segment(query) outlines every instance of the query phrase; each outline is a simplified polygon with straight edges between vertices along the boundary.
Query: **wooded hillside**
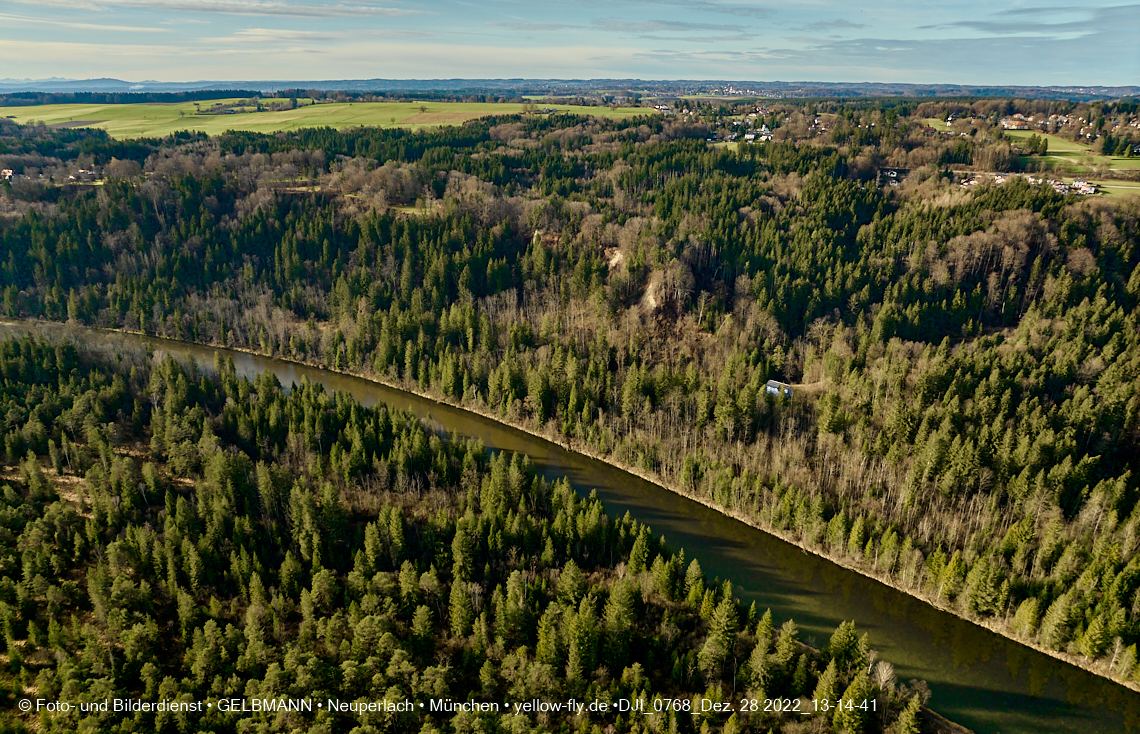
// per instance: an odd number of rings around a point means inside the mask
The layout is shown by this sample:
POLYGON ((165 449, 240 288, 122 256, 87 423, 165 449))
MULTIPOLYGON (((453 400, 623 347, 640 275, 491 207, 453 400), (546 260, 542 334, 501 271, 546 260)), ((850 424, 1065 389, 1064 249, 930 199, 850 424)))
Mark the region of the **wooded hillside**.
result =
POLYGON ((143 355, 102 355, 28 338, 0 342, 0 398, 9 449, 27 453, 0 481, 0 624, 4 633, 2 722, 5 731, 306 732, 575 731, 781 731, 804 720, 794 712, 739 711, 738 697, 812 697, 855 704, 814 715, 815 731, 916 732, 925 684, 897 685, 889 662, 878 661, 850 622, 839 626, 822 652, 801 644, 795 623, 739 606, 730 582, 707 581, 697 560, 671 550, 635 520, 609 518, 596 497, 579 498, 565 481, 550 484, 534 475, 525 456, 488 455, 479 442, 441 438, 410 415, 360 405, 308 383, 286 393, 270 374, 244 381, 224 362, 209 376, 167 360, 150 365, 143 355), (642 713, 527 714, 479 713, 286 711, 229 713, 210 707, 194 713, 89 711, 19 713, 17 699, 63 700, 77 707, 119 698, 192 703, 233 698, 368 702, 405 700, 564 701, 572 697, 591 701, 642 700, 642 713), (732 703, 733 714, 700 713, 699 698, 732 703), (662 698, 685 703, 665 713, 662 698))
MULTIPOLYGON (((362 129, 139 142, 137 161, 110 160, 109 143, 52 138, 45 150, 84 148, 108 172, 100 186, 11 185, 0 200, 0 277, 5 315, 75 321, 245 348, 374 376, 502 416, 657 477, 841 561, 1118 680, 1134 680, 1140 631, 1138 474, 1140 450, 1139 198, 1081 200, 1019 178, 964 190, 954 179, 941 137, 924 142, 915 119, 862 105, 836 118, 848 133, 727 149, 709 147, 705 122, 662 118, 621 122, 554 117, 501 118, 428 133, 362 129), (925 162, 900 187, 880 187, 876 174, 903 145, 925 162), (771 398, 763 387, 770 378, 793 384, 792 399, 771 398)), ((9 462, 23 457, 24 439, 9 433, 9 462)))

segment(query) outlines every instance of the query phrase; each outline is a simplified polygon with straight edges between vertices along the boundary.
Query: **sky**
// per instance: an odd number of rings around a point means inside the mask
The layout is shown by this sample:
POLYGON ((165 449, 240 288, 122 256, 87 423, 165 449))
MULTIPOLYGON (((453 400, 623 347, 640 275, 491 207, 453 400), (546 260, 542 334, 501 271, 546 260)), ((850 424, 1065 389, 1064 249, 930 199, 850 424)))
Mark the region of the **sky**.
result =
POLYGON ((0 78, 114 78, 135 81, 499 78, 562 79, 609 78, 938 83, 981 85, 1140 85, 1140 4, 1085 1, 881 0, 877 2, 741 0, 517 0, 408 2, 404 0, 0 0, 0 78))

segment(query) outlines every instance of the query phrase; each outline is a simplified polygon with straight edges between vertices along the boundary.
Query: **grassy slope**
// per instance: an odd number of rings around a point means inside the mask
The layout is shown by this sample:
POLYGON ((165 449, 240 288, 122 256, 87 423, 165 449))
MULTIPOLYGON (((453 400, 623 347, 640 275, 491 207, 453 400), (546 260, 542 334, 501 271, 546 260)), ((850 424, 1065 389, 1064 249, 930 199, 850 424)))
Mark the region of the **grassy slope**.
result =
MULTIPOLYGON (((195 115, 194 103, 156 104, 69 104, 17 107, 0 107, 0 116, 11 116, 18 122, 41 121, 49 125, 98 127, 107 130, 115 139, 159 136, 182 130, 199 130, 215 135, 231 129, 264 132, 288 131, 301 128, 327 126, 338 128, 357 126, 407 127, 418 128, 460 123, 476 118, 496 114, 511 114, 523 111, 523 106, 516 103, 468 103, 434 102, 384 103, 338 103, 311 105, 283 111, 225 115, 195 115)), ((647 108, 617 108, 558 105, 559 111, 622 118, 655 112, 647 108)))
POLYGON ((1094 152, 1091 146, 1084 145, 1053 135, 1032 131, 1005 131, 1012 140, 1024 140, 1035 134, 1045 137, 1048 141, 1048 156, 1057 160, 1061 167, 1076 172, 1084 172, 1097 165, 1107 165, 1110 170, 1140 169, 1140 158, 1130 158, 1114 156, 1104 156, 1094 152))
POLYGON ((1124 181, 1089 179, 1097 185, 1101 192, 1108 196, 1140 196, 1140 183, 1124 181))

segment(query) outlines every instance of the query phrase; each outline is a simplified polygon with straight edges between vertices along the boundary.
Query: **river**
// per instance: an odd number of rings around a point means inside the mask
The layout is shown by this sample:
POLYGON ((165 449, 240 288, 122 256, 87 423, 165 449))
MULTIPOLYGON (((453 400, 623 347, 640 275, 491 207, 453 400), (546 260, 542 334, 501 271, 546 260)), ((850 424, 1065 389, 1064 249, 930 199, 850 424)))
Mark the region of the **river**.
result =
POLYGON ((698 560, 707 576, 731 580, 740 599, 771 609, 777 624, 794 617, 806 643, 823 646, 838 623, 853 619, 860 631, 869 633, 872 648, 894 665, 898 680, 925 679, 933 694, 929 707, 980 734, 1111 734, 1140 730, 1140 694, 1010 640, 833 563, 626 472, 488 418, 363 379, 265 357, 174 341, 51 324, 4 324, 0 335, 31 330, 43 336, 65 337, 129 351, 145 348, 211 366, 218 351, 232 358, 240 375, 250 376, 270 370, 285 387, 306 379, 351 395, 365 405, 382 404, 428 417, 449 432, 480 438, 489 449, 528 453, 540 473, 549 478, 567 477, 581 493, 596 489, 611 516, 628 512, 698 560))

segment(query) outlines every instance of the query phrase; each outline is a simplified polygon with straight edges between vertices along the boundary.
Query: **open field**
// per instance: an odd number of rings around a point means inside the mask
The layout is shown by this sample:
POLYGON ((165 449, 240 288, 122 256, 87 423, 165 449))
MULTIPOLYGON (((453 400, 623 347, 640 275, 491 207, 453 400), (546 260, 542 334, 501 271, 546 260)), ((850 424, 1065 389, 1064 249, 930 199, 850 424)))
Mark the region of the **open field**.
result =
POLYGON ((1035 131, 1007 131, 1006 134, 1012 139, 1018 141, 1025 140, 1035 134, 1048 140, 1047 158, 1052 159, 1059 169, 1080 173, 1086 172, 1098 166, 1107 166, 1109 170, 1133 170, 1140 169, 1140 158, 1133 157, 1105 156, 1095 152, 1091 146, 1083 145, 1057 136, 1035 131))
MULTIPOLYGON (((165 104, 69 104, 11 107, 0 107, 0 116, 10 117, 21 123, 37 121, 60 127, 94 127, 103 129, 118 139, 161 136, 184 130, 201 131, 214 135, 230 130, 262 132, 266 133, 327 126, 338 128, 365 126, 418 128, 457 124, 484 116, 521 113, 524 106, 516 103, 396 102, 364 103, 324 103, 285 110, 212 115, 198 114, 193 102, 165 104)), ((610 118, 622 118, 657 113, 649 108, 619 108, 558 105, 559 112, 591 115, 610 118)), ((234 102, 238 100, 211 100, 210 104, 217 102, 234 102)))
POLYGON ((1100 191, 1104 195, 1112 197, 1135 196, 1140 196, 1140 183, 1132 181, 1100 180, 1090 180, 1091 183, 1095 183, 1100 191))

